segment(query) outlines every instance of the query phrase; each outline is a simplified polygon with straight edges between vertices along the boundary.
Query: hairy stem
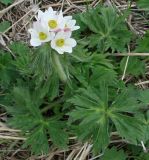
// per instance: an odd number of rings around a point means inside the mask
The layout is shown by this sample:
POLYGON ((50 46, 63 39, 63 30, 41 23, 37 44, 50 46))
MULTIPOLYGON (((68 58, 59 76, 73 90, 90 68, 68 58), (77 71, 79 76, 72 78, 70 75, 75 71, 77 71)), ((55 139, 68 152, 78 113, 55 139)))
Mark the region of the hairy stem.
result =
POLYGON ((54 52, 53 54, 52 52, 53 56, 53 61, 55 65, 54 66, 61 80, 61 81, 66 82, 67 81, 67 77, 64 70, 59 58, 59 55, 58 54, 54 52))

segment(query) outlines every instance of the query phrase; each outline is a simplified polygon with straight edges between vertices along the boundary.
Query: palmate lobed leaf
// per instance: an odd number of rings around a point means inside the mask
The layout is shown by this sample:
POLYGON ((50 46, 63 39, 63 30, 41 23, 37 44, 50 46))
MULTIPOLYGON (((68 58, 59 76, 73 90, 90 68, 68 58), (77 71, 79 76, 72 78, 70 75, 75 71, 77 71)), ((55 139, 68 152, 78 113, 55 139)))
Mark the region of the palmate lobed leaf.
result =
POLYGON ((72 64, 72 65, 69 66, 69 70, 70 74, 74 76, 75 78, 81 82, 81 84, 86 85, 90 84, 91 86, 97 84, 98 86, 98 82, 105 81, 109 84, 116 83, 117 83, 117 74, 114 70, 114 66, 112 65, 111 60, 107 59, 106 55, 101 54, 97 53, 96 52, 92 54, 89 52, 85 52, 82 48, 78 47, 74 52, 73 59, 72 58, 70 59, 72 64), (81 57, 80 60, 75 58, 76 54, 78 58, 80 53, 81 57))
POLYGON ((108 98, 108 87, 102 83, 98 89, 88 87, 85 89, 79 89, 76 95, 75 95, 68 101, 76 105, 75 109, 71 112, 69 114, 74 125, 79 123, 78 130, 79 130, 78 137, 86 141, 87 140, 91 140, 93 144, 94 148, 93 148, 95 153, 99 153, 101 151, 99 150, 104 150, 108 145, 109 144, 110 132, 110 125, 109 120, 112 121, 115 126, 117 131, 122 138, 124 138, 134 144, 137 144, 137 142, 142 140, 142 137, 144 133, 144 123, 140 120, 139 120, 135 117, 135 113, 137 113, 141 106, 139 103, 138 98, 129 93, 129 88, 127 89, 128 91, 122 90, 118 95, 114 94, 118 97, 113 98, 112 100, 108 98), (86 131, 85 128, 89 128, 86 131))
POLYGON ((108 50, 108 49, 112 49, 112 52, 117 51, 122 51, 120 52, 126 51, 126 45, 130 42, 131 38, 131 34, 129 30, 127 28, 124 21, 125 17, 119 16, 117 15, 116 11, 112 8, 108 7, 102 8, 98 7, 100 8, 93 9, 81 15, 81 19, 88 27, 94 34, 88 37, 90 42, 89 45, 91 47, 97 47, 99 50, 104 52, 108 50))
POLYGON ((9 125, 22 130, 23 134, 25 134, 27 138, 25 142, 24 147, 28 147, 27 146, 31 147, 31 149, 32 153, 37 154, 48 153, 49 151, 49 147, 48 138, 50 137, 53 144, 61 148, 67 148, 68 136, 64 129, 65 127, 65 122, 59 120, 60 116, 59 118, 54 118, 56 117, 52 116, 48 119, 45 119, 42 114, 39 108, 40 104, 40 100, 39 100, 32 95, 31 91, 26 87, 15 87, 12 92, 12 96, 14 100, 14 101, 12 106, 6 107, 7 112, 12 116, 9 120, 9 125), (60 135, 61 132, 61 137, 60 135))

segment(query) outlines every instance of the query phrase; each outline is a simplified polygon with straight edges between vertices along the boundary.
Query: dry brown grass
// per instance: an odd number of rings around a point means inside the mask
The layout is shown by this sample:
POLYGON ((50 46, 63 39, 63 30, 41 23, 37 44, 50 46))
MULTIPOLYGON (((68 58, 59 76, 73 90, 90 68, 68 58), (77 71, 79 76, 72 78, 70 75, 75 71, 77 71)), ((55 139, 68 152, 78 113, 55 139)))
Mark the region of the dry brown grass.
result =
MULTIPOLYGON (((45 9, 51 6, 56 9, 60 9, 63 5, 64 14, 72 14, 78 12, 84 12, 86 9, 86 2, 90 7, 94 7, 104 0, 44 0, 18 0, 11 5, 7 7, 1 4, 0 5, 0 17, 1 21, 6 20, 10 21, 11 25, 5 32, 0 35, 0 40, 1 46, 7 50, 9 50, 7 45, 13 41, 23 41, 28 43, 29 37, 27 30, 34 19, 34 16, 37 12, 38 8, 45 9)), ((32 160, 91 160, 98 159, 101 155, 96 156, 98 157, 93 157, 90 151, 91 151, 92 145, 88 144, 89 143, 81 144, 80 142, 76 141, 76 137, 70 137, 70 144, 68 150, 63 151, 56 148, 52 147, 48 155, 34 156, 32 156, 30 152, 26 149, 21 149, 22 141, 26 140, 21 135, 20 131, 8 128, 5 124, 6 118, 6 113, 0 113, 0 160, 21 160, 25 159, 32 160)), ((126 21, 131 30, 138 36, 144 34, 145 30, 149 29, 149 25, 146 24, 149 19, 149 15, 145 15, 144 11, 137 8, 134 1, 130 6, 132 13, 126 21)), ((123 12, 128 6, 128 2, 125 0, 105 0, 105 5, 114 6, 119 9, 119 14, 123 14, 123 12)), ((146 77, 142 79, 136 79, 134 84, 142 88, 146 88, 149 87, 149 82, 146 77)), ((122 140, 117 137, 117 134, 113 133, 112 138, 112 143, 114 143, 120 148, 126 145, 127 142, 122 140)), ((131 77, 125 77, 125 70, 122 78, 127 82, 131 80, 131 77)), ((127 57, 131 56, 131 53, 128 53, 127 57)), ((123 54, 120 54, 116 56, 123 56, 123 54)), ((149 53, 145 53, 147 54, 143 56, 148 56, 149 53)), ((145 74, 148 76, 148 72, 145 74)))

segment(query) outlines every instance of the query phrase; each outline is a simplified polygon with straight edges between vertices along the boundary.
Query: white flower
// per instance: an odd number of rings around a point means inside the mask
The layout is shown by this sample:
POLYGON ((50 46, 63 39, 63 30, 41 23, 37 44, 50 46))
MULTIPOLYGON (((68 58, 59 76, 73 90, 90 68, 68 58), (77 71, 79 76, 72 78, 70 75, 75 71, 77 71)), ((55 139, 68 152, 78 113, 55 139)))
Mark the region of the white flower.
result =
POLYGON ((44 27, 46 26, 41 25, 41 23, 37 21, 38 22, 34 22, 33 24, 33 28, 32 28, 28 30, 31 35, 30 45, 31 44, 33 46, 38 46, 45 42, 48 42, 54 38, 55 34, 53 32, 49 32, 48 28, 44 27))
POLYGON ((37 17, 35 16, 37 20, 37 21, 41 22, 42 17, 43 19, 44 13, 44 12, 40 10, 38 10, 38 14, 37 17))
POLYGON ((48 13, 52 15, 56 15, 57 13, 57 11, 54 11, 52 7, 49 7, 48 10, 45 11, 45 13, 48 13))
POLYGON ((51 8, 50 8, 42 15, 40 19, 41 19, 41 23, 44 25, 48 26, 49 30, 52 31, 57 32, 63 29, 64 29, 65 23, 62 12, 61 10, 60 13, 58 13, 51 8))
POLYGON ((65 52, 72 53, 72 48, 76 46, 76 41, 74 39, 70 38, 71 34, 72 33, 68 32, 60 31, 62 32, 58 32, 55 37, 51 42, 51 47, 56 50, 59 54, 63 54, 65 52))
POLYGON ((73 32, 71 31, 77 30, 81 27, 77 26, 75 26, 76 22, 76 20, 74 20, 73 21, 72 16, 66 16, 65 18, 64 16, 65 22, 65 26, 64 30, 65 32, 69 31, 73 32))

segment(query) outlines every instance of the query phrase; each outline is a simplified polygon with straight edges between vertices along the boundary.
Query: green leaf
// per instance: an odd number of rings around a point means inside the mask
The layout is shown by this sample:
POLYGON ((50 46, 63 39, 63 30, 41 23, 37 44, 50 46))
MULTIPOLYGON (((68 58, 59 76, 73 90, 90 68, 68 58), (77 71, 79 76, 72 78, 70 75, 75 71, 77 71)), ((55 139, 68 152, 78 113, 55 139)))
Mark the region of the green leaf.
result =
POLYGON ((114 147, 110 148, 112 149, 106 149, 105 153, 104 151, 104 157, 103 155, 102 160, 126 160, 127 156, 125 154, 123 150, 119 150, 119 151, 114 147))
MULTIPOLYGON (((82 88, 78 90, 76 94, 72 98, 67 101, 75 105, 75 109, 69 113, 71 118, 71 122, 75 125, 78 131, 76 131, 78 136, 81 140, 87 141, 91 140, 93 144, 93 149, 96 154, 103 150, 108 146, 110 137, 109 138, 110 132, 110 123, 112 119, 112 123, 116 128, 116 130, 122 138, 124 138, 134 144, 137 144, 138 141, 141 141, 144 134, 144 123, 140 120, 135 117, 135 115, 143 104, 141 105, 138 100, 138 95, 132 94, 135 92, 131 88, 125 89, 121 89, 119 93, 114 93, 115 96, 111 97, 109 94, 110 87, 103 83, 102 83, 96 88, 92 87, 82 88), (88 128, 87 130, 84 128, 88 128)), ((117 90, 114 91, 117 92, 117 90)))
POLYGON ((137 118, 143 121, 144 125, 145 123, 144 136, 142 137, 142 141, 145 143, 149 140, 149 133, 148 135, 149 131, 149 112, 148 110, 145 114, 139 113, 137 114, 137 118))
POLYGON ((52 72, 52 68, 51 66, 52 62, 51 61, 51 57, 50 53, 51 51, 50 46, 49 46, 46 44, 34 50, 34 52, 31 64, 31 69, 34 75, 38 76, 43 77, 43 78, 48 77, 50 76, 52 72))
POLYGON ((140 8, 149 9, 149 1, 147 0, 138 0, 137 3, 140 8))
POLYGON ((107 84, 111 84, 115 82, 116 82, 117 74, 113 69, 110 69, 102 66, 98 66, 95 68, 93 68, 93 72, 91 77, 90 79, 90 83, 93 85, 98 85, 100 81, 101 82, 105 82, 107 84))
POLYGON ((58 76, 54 71, 51 76, 45 80, 38 83, 37 81, 35 92, 36 92, 36 96, 40 98, 38 99, 41 99, 45 97, 47 97, 49 101, 51 101, 59 95, 59 78, 58 76))
POLYGON ((59 82, 60 84, 58 75, 53 73, 52 77, 51 77, 49 82, 50 88, 49 90, 51 91, 48 93, 49 100, 51 101, 58 96, 59 96, 59 82))
MULTIPOLYGON (((141 37, 138 41, 137 39, 137 46, 135 50, 135 52, 137 52, 148 53, 149 49, 149 32, 148 30, 142 39, 141 37)), ((148 0, 148 2, 149 2, 149 1, 148 0)))
POLYGON ((111 115, 112 121, 114 122, 114 126, 115 125, 118 132, 121 137, 126 139, 134 144, 138 145, 137 144, 137 142, 142 140, 144 128, 144 125, 142 121, 137 119, 137 118, 124 115, 117 113, 115 113, 112 117, 111 115))
POLYGON ((62 117, 57 118, 57 119, 53 116, 47 119, 43 117, 43 116, 39 108, 40 106, 40 101, 37 97, 33 97, 35 96, 28 88, 24 87, 15 87, 12 92, 12 97, 13 101, 11 106, 6 107, 7 113, 8 113, 13 116, 9 119, 9 125, 10 125, 15 128, 20 129, 21 129, 24 135, 26 135, 27 139, 23 147, 27 147, 27 146, 31 147, 31 149, 32 153, 36 154, 40 155, 39 154, 43 153, 47 154, 49 150, 48 138, 51 138, 53 144, 61 148, 67 148, 68 136, 64 129, 65 127, 65 122, 58 120, 62 117), (61 136, 59 136, 59 133, 61 133, 61 136))
POLYGON ((0 76, 1 74, 0 79, 0 84, 1 88, 5 88, 5 87, 7 88, 10 84, 12 82, 16 80, 17 76, 15 72, 15 70, 12 64, 13 60, 9 53, 1 51, 0 52, 0 76))
POLYGON ((141 90, 140 92, 136 89, 130 87, 128 88, 121 89, 123 90, 117 95, 114 96, 116 96, 111 106, 113 111, 116 110, 114 111, 123 112, 127 112, 132 113, 136 111, 140 108, 140 104, 138 103, 138 99, 140 99, 140 94, 141 90), (128 97, 130 98, 125 98, 128 97))
POLYGON ((29 146, 31 146, 31 149, 34 154, 38 155, 44 153, 48 153, 49 151, 49 146, 47 137, 46 132, 42 126, 41 127, 34 129, 32 133, 26 141, 24 145, 23 144, 23 148, 25 148, 29 146))
POLYGON ((6 5, 11 4, 12 4, 14 0, 0 0, 0 2, 6 5))
POLYGON ((75 96, 68 101, 74 104, 75 104, 76 108, 74 111, 70 112, 70 115, 72 119, 72 121, 80 120, 81 121, 79 125, 79 133, 78 135, 80 139, 85 140, 90 139, 92 136, 93 140, 94 152, 99 154, 100 150, 104 150, 107 146, 109 142, 108 119, 107 119, 104 105, 106 105, 107 101, 107 96, 106 98, 107 92, 107 90, 106 89, 100 97, 98 97, 94 91, 96 90, 88 87, 85 91, 85 89, 80 89, 78 95, 75 96), (88 128, 87 130, 84 128, 88 128))
POLYGON ((11 26, 9 25, 11 25, 9 21, 4 21, 0 23, 0 32, 3 32, 11 26))
POLYGON ((49 119, 47 127, 50 135, 50 137, 52 141, 56 146, 60 148, 65 149, 67 148, 68 138, 68 136, 64 130, 63 132, 63 128, 64 128, 66 124, 62 122, 58 121, 50 120, 49 119))
POLYGON ((148 105, 149 103, 149 90, 148 89, 140 91, 140 93, 139 100, 144 103, 148 105))
POLYGON ((148 160, 149 158, 149 153, 141 153, 141 154, 138 158, 138 160, 148 160))
MULTIPOLYGON (((126 74, 130 74, 135 76, 138 77, 140 75, 144 75, 145 73, 145 64, 143 60, 141 60, 137 57, 129 57, 128 66, 127 64, 126 74)), ((123 73, 126 63, 126 59, 128 58, 124 57, 121 61, 120 64, 120 68, 123 73)))
POLYGON ((101 118, 100 122, 100 126, 96 128, 95 129, 93 133, 93 146, 95 155, 96 153, 100 153, 99 152, 100 147, 102 150, 104 150, 107 145, 109 142, 110 141, 109 137, 109 133, 108 129, 109 131, 109 127, 108 124, 109 126, 106 116, 102 118, 101 118), (103 146, 102 149, 101 146, 102 146, 103 146))
POLYGON ((31 74, 30 63, 31 65, 31 60, 32 52, 30 48, 24 43, 20 42, 14 42, 9 46, 12 51, 16 56, 15 62, 14 60, 13 63, 22 75, 27 75, 31 74))
POLYGON ((124 18, 126 17, 118 16, 116 12, 113 8, 107 7, 101 7, 103 8, 94 9, 90 10, 85 13, 84 12, 81 16, 82 23, 83 21, 91 31, 96 34, 89 36, 90 43, 89 41, 90 47, 97 47, 101 53, 102 50, 104 52, 108 50, 108 49, 112 49, 112 52, 116 51, 120 51, 122 52, 126 50, 126 45, 130 42, 131 36, 131 35, 130 31, 127 29, 124 18))

